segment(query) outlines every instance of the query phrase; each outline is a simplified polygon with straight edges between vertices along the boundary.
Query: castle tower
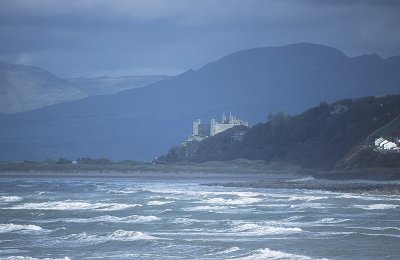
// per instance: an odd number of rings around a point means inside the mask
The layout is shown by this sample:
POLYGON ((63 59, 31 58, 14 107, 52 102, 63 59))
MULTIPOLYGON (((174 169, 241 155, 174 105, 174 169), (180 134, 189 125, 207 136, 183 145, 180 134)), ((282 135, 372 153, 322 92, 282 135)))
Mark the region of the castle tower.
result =
POLYGON ((234 124, 234 119, 231 112, 230 111, 229 118, 229 124, 234 124))
POLYGON ((193 122, 192 127, 192 134, 193 136, 197 136, 199 133, 199 125, 201 124, 201 120, 199 118, 198 120, 193 122))
POLYGON ((217 127, 218 129, 218 124, 215 119, 212 119, 210 125, 210 136, 214 136, 214 135, 219 132, 216 131, 218 131, 217 127))
POLYGON ((222 118, 221 124, 222 122, 222 124, 225 123, 226 119, 225 113, 223 111, 222 118))

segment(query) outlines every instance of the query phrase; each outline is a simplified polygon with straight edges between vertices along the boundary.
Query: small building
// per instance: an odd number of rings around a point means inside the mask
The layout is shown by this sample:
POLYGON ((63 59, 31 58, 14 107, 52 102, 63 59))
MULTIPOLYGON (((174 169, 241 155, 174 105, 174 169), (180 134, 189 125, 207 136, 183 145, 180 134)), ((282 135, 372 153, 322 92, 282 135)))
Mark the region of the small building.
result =
POLYGON ((391 150, 397 147, 397 145, 393 142, 388 142, 383 145, 383 149, 387 150, 391 150))
POLYGON ((377 146, 378 147, 382 141, 383 142, 385 139, 381 137, 374 140, 376 141, 374 142, 375 146, 377 146))
POLYGON ((379 144, 379 145, 380 148, 384 148, 384 145, 390 141, 384 140, 379 144))

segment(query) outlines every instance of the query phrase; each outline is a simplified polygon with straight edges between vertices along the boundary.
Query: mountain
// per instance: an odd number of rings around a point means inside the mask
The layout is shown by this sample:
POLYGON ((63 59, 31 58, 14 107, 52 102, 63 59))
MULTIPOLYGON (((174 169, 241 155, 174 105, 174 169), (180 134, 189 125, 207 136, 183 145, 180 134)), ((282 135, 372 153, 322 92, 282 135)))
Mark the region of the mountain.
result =
POLYGON ((151 84, 144 88, 133 89, 106 96, 94 96, 79 100, 50 106, 24 113, 0 116, 0 160, 41 160, 47 158, 107 157, 113 160, 130 159, 148 160, 155 156, 164 152, 174 144, 180 143, 190 134, 192 121, 198 118, 208 120, 225 112, 232 111, 240 118, 251 123, 265 121, 267 114, 282 111, 289 113, 298 113, 319 103, 323 100, 330 101, 348 97, 352 98, 370 95, 381 95, 399 92, 400 76, 400 57, 383 59, 375 55, 368 55, 352 58, 346 56, 337 49, 315 44, 300 43, 279 47, 268 47, 251 49, 237 52, 209 64, 197 70, 190 70, 180 75, 151 84))
MULTIPOLYGON (((323 103, 298 115, 292 116, 280 113, 270 117, 269 121, 258 124, 249 129, 243 129, 246 133, 241 141, 232 142, 234 133, 239 130, 237 127, 208 138, 199 143, 199 147, 193 160, 202 162, 208 161, 231 160, 241 158, 253 160, 264 160, 269 161, 274 160, 290 162, 306 167, 339 168, 370 167, 400 167, 400 152, 394 153, 373 151, 375 147, 373 144, 375 139, 382 136, 386 138, 398 138, 400 131, 400 95, 391 95, 382 97, 369 97, 358 99, 344 99, 331 104, 323 103)), ((175 148, 170 150, 166 159, 175 160, 174 155, 178 154, 175 148)))
POLYGON ((82 92, 89 96, 96 95, 107 95, 116 93, 124 90, 142 87, 155 82, 169 78, 169 76, 161 75, 146 75, 144 76, 133 76, 111 77, 104 77, 82 78, 75 78, 67 79, 69 82, 82 92))
POLYGON ((13 113, 31 110, 57 103, 83 98, 87 96, 73 86, 73 85, 66 81, 55 76, 49 72, 41 68, 37 67, 21 65, 16 65, 0 62, 0 113, 13 113))

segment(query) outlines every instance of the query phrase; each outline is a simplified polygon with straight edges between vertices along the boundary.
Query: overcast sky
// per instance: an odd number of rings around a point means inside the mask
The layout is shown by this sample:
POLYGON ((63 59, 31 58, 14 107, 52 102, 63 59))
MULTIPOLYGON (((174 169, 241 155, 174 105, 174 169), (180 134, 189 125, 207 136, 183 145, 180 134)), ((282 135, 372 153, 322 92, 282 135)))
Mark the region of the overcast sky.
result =
POLYGON ((317 0, 170 0, 33 0, 0 0, 0 59, 6 62, 40 66, 62 77, 75 77, 82 76, 158 74, 176 75, 189 69, 196 69, 207 63, 239 50, 254 47, 283 45, 298 42, 314 42, 338 48, 349 56, 376 53, 383 57, 400 55, 400 0, 339 0, 335 1, 317 0))

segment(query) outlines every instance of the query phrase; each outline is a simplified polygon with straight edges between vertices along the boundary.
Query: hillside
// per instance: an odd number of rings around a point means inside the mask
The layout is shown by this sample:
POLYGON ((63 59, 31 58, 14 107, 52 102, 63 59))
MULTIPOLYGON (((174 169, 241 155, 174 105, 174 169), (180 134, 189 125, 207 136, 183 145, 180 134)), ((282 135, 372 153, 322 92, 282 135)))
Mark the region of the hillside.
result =
POLYGON ((168 76, 162 75, 145 75, 143 76, 133 76, 111 77, 104 77, 82 78, 75 78, 67 79, 69 82, 82 92, 89 96, 96 95, 107 95, 116 93, 125 90, 142 87, 155 82, 169 78, 168 76))
POLYGON ((207 139, 200 143, 196 156, 194 161, 225 160, 230 160, 238 158, 244 158, 254 160, 264 160, 269 161, 274 160, 290 162, 306 167, 314 167, 331 168, 335 166, 339 168, 370 167, 400 167, 400 153, 384 155, 365 148, 362 155, 352 155, 351 151, 360 147, 369 145, 367 137, 376 130, 387 125, 400 115, 400 94, 382 97, 368 97, 360 99, 344 99, 331 104, 323 102, 318 106, 295 116, 291 116, 281 113, 271 116, 268 122, 258 124, 248 130, 244 137, 242 142, 230 142, 232 133, 236 130, 227 131, 207 139), (397 157, 397 163, 390 163, 389 161, 395 162, 397 157), (359 164, 354 164, 356 159, 359 164), (353 164, 349 165, 351 160, 353 164))
POLYGON ((106 157, 115 160, 131 159, 138 160, 149 160, 185 139, 189 135, 192 120, 199 118, 207 120, 224 112, 231 111, 252 124, 266 120, 267 114, 284 111, 290 114, 298 113, 325 100, 329 102, 340 98, 397 93, 400 82, 400 57, 383 59, 375 55, 368 55, 352 58, 346 56, 337 49, 314 44, 301 43, 278 47, 268 47, 251 49, 237 52, 209 64, 197 70, 192 70, 177 76, 151 84, 144 88, 133 89, 106 96, 94 96, 81 100, 55 105, 24 113, 0 116, 0 161, 25 159, 34 160, 42 160, 48 158, 106 157))
POLYGON ((13 113, 31 110, 45 106, 62 102, 84 98, 87 96, 68 82, 55 76, 42 68, 29 66, 8 64, 0 61, 0 113, 13 113))

